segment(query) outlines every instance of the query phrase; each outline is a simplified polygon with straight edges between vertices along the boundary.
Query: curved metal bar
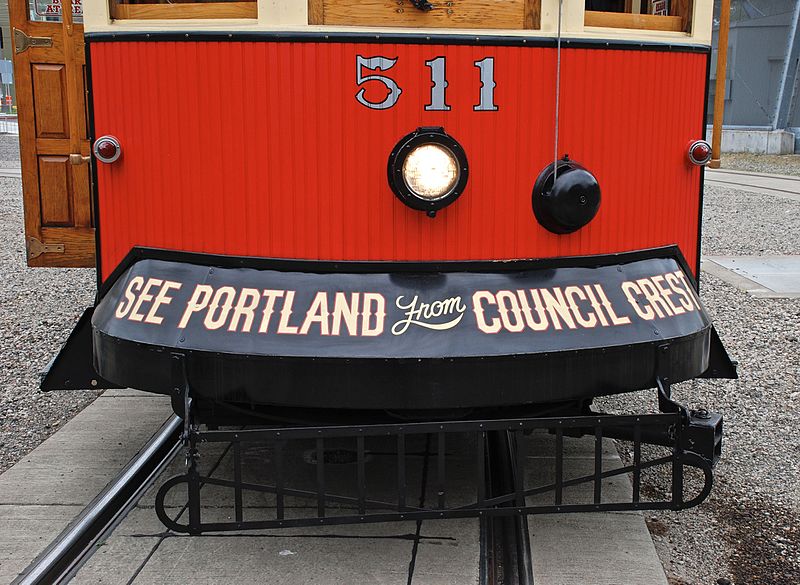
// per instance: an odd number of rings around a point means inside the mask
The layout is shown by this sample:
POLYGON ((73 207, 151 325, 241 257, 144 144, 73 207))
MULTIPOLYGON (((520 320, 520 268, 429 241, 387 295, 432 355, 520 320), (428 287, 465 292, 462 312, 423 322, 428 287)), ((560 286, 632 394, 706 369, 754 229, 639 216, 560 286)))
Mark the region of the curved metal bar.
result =
POLYGON ((697 496, 690 500, 679 504, 676 510, 681 510, 697 506, 705 500, 711 492, 713 485, 713 473, 711 464, 705 459, 691 452, 683 452, 683 465, 687 465, 702 470, 704 474, 704 484, 703 488, 697 496))
POLYGON ((185 474, 173 477, 166 481, 159 489, 156 494, 155 501, 155 511, 160 521, 169 529, 175 532, 182 533, 190 533, 189 524, 181 524, 169 517, 166 512, 165 505, 165 498, 168 492, 174 487, 181 483, 188 483, 188 475, 185 474))

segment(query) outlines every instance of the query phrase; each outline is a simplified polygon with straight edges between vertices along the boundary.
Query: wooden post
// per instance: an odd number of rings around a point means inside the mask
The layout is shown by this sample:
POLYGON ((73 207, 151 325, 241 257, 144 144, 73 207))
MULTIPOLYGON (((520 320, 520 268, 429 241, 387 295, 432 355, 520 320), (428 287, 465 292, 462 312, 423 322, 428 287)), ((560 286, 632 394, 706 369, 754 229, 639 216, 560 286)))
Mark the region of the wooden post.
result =
POLYGON ((722 131, 724 110, 726 77, 729 29, 730 25, 730 0, 721 0, 719 33, 718 31, 718 57, 716 69, 716 76, 714 112, 712 135, 712 158, 709 164, 709 168, 720 168, 722 131))

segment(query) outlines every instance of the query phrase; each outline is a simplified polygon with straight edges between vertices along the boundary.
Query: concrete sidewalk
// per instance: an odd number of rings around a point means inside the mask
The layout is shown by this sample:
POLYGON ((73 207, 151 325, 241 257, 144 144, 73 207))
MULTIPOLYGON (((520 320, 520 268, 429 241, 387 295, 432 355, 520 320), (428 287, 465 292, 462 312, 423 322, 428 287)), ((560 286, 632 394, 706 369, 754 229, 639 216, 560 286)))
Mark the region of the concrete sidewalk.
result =
POLYGON ((800 298, 800 256, 767 256, 703 256, 701 263, 702 270, 719 278, 757 298, 800 298))
POLYGON ((121 469, 159 428, 171 413, 169 398, 127 390, 106 392, 31 453, 0 476, 0 583, 9 583, 40 553, 121 469))

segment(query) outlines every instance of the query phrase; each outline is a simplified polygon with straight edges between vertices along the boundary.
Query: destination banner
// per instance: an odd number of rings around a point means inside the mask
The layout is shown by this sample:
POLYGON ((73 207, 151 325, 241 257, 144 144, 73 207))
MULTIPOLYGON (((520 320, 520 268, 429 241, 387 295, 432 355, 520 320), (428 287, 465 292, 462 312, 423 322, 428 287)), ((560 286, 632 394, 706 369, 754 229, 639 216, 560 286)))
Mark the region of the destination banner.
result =
POLYGON ((247 268, 224 268, 156 259, 140 259, 119 278, 94 311, 93 329, 116 338, 169 348, 259 356, 350 358, 449 358, 533 354, 654 342, 698 333, 711 325, 687 277, 674 258, 656 258, 598 267, 570 267, 504 270, 501 262, 497 272, 385 272, 379 273, 305 272, 247 268))

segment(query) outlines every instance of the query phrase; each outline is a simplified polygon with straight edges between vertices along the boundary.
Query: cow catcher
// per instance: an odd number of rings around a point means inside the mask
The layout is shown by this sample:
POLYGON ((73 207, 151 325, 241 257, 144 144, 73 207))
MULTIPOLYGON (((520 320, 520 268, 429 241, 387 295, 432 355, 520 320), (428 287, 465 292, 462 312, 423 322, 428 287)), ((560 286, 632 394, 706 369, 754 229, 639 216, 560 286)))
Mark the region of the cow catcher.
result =
POLYGON ((694 506, 708 495, 721 446, 721 416, 689 409, 671 399, 671 384, 700 377, 735 377, 735 371, 698 297, 703 167, 711 156, 703 137, 711 19, 709 3, 542 1, 358 3, 339 0, 170 4, 92 0, 84 5, 98 284, 97 303, 88 309, 43 381, 44 389, 123 386, 168 395, 184 423, 188 471, 162 486, 156 510, 167 527, 186 532, 411 519, 694 506), (654 387, 660 413, 614 417, 591 410, 593 398, 654 387), (563 462, 571 441, 586 434, 595 437, 595 464, 582 476, 565 477, 563 462), (199 459, 200 446, 229 443, 233 477, 221 479, 199 459), (508 445, 510 478, 499 490, 486 456, 501 435, 508 445), (436 498, 410 500, 406 480, 427 471, 436 468, 436 498), (630 443, 631 460, 618 469, 603 466, 603 437, 630 443), (550 455, 553 481, 531 484, 525 468, 528 454, 550 455), (234 519, 205 518, 200 496, 216 501, 227 493, 233 498, 234 519), (184 483, 190 497, 186 524, 169 514, 170 490, 184 483), (642 487, 657 467, 672 477, 672 493, 658 498, 642 487), (366 462, 390 454, 394 477, 369 477, 366 462), (343 461, 353 473, 346 494, 327 489, 343 461), (630 476, 630 498, 609 497, 605 485, 630 476), (467 478, 451 458, 473 461, 467 478), (209 90, 208 70, 219 77, 209 90))

